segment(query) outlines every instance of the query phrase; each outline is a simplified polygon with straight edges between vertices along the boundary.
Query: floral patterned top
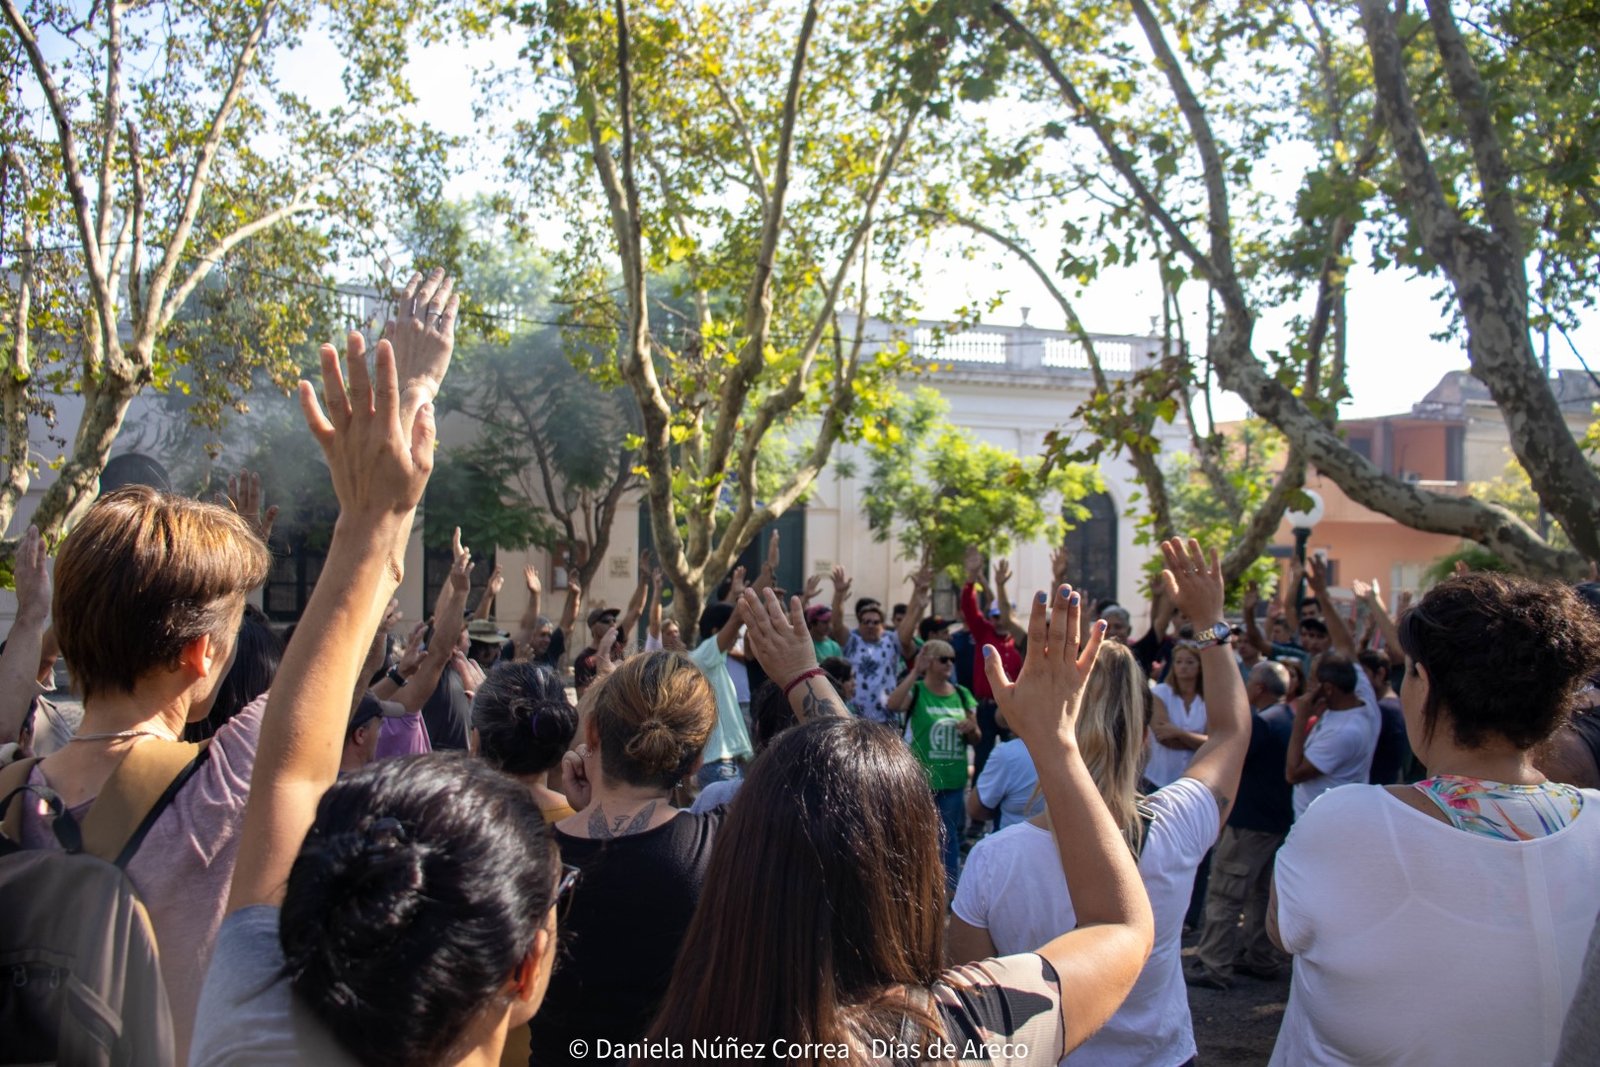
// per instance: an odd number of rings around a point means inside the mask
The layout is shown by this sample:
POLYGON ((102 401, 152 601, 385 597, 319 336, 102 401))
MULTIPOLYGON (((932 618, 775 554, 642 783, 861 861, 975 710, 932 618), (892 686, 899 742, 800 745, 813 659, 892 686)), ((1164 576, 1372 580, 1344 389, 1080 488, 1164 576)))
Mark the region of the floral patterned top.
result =
POLYGON ((1582 800, 1578 790, 1570 786, 1551 782, 1532 785, 1509 784, 1456 775, 1440 774, 1415 783, 1415 787, 1437 805, 1452 825, 1468 832, 1506 841, 1523 841, 1546 837, 1566 827, 1581 811, 1582 800))

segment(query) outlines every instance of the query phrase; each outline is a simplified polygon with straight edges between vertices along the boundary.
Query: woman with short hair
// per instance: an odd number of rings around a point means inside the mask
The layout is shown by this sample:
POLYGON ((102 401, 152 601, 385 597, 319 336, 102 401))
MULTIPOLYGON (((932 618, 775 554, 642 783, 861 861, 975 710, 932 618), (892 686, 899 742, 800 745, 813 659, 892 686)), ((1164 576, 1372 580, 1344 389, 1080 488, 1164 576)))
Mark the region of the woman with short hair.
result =
POLYGON ((973 693, 954 681, 955 653, 950 643, 935 639, 923 644, 912 667, 888 697, 887 708, 904 719, 904 740, 925 770, 943 826, 942 853, 949 894, 953 896, 960 869, 960 845, 965 828, 965 794, 968 781, 967 748, 982 735, 976 715, 978 703, 973 693))
POLYGON ((1563 1015, 1574 995, 1596 913, 1595 885, 1600 885, 1600 792, 1548 782, 1535 765, 1534 752, 1563 723, 1575 693, 1600 664, 1600 624, 1568 587, 1497 574, 1471 573, 1435 585, 1398 623, 1407 666, 1400 698, 1412 749, 1431 777, 1411 785, 1346 785, 1327 791, 1300 817, 1277 857, 1268 932, 1294 957, 1294 983, 1273 1058, 1273 1064, 1550 1063, 1556 1055, 1563 1015), (1491 987, 1466 994, 1457 976, 1490 976, 1491 987), (1418 981, 1419 960, 1437 978, 1418 981))

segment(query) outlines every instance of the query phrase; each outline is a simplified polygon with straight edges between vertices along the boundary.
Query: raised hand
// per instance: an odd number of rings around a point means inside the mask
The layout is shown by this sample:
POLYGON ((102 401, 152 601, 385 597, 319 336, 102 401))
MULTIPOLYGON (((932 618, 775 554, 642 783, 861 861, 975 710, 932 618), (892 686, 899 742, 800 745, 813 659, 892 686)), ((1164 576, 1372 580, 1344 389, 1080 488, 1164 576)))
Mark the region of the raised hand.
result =
POLYGON ((501 565, 496 564, 487 583, 487 589, 486 596, 490 599, 496 598, 503 588, 504 582, 503 569, 501 565))
POLYGON ((387 634, 402 620, 403 615, 397 598, 391 597, 379 626, 379 634, 387 634))
POLYGON ((469 592, 472 563, 470 549, 462 545, 460 527, 455 527, 452 537, 452 550, 453 562, 446 580, 461 593, 469 592))
POLYGON ((52 581, 48 565, 49 553, 37 526, 30 525, 19 544, 13 561, 15 588, 17 600, 16 623, 43 627, 50 614, 52 598, 52 581))
POLYGON ((1027 654, 1016 682, 1008 678, 995 647, 984 645, 984 664, 995 698, 1010 728, 1022 738, 1032 754, 1044 747, 1075 745, 1075 723, 1083 689, 1091 672, 1106 629, 1104 621, 1094 623, 1080 653, 1082 598, 1067 586, 1059 586, 1047 618, 1045 592, 1036 594, 1029 620, 1027 654))
POLYGON ((1169 597, 1178 609, 1200 628, 1223 618, 1225 599, 1223 578, 1217 551, 1213 547, 1208 563, 1197 540, 1191 538, 1185 543, 1182 539, 1174 538, 1160 544, 1166 565, 1161 580, 1169 597))
POLYGON ((934 573, 931 565, 924 563, 916 572, 911 575, 909 580, 912 582, 914 595, 926 596, 934 581, 934 573))
POLYGON ((1326 560, 1318 556, 1308 557, 1306 577, 1314 595, 1320 595, 1326 593, 1328 586, 1328 566, 1326 560))
POLYGON ((963 561, 967 584, 982 583, 984 567, 982 554, 976 546, 970 545, 964 550, 963 561))
MULTIPOLYGON (((425 399, 414 404, 402 394, 396 353, 387 339, 379 342, 371 372, 367 368, 365 340, 360 333, 351 332, 346 339, 347 382, 334 346, 324 344, 319 351, 323 382, 322 402, 308 381, 299 384, 299 399, 309 429, 323 451, 342 512, 373 519, 383 515, 409 516, 419 503, 433 466, 436 434, 431 390, 425 399)), ((449 363, 450 343, 445 342, 442 357, 424 361, 413 355, 408 362, 414 366, 426 363, 434 389, 449 363)))
POLYGON ((836 600, 842 601, 850 595, 853 583, 848 577, 843 565, 837 565, 832 568, 830 577, 834 590, 834 595, 836 600))
POLYGON ((1242 611, 1248 617, 1253 617, 1260 602, 1260 587, 1258 582, 1252 581, 1247 585, 1242 598, 1242 611))
POLYGON ((780 560, 779 534, 775 529, 769 538, 767 551, 763 569, 766 575, 770 578, 775 577, 780 560))
POLYGON ((382 337, 393 348, 400 390, 399 412, 403 423, 424 405, 432 404, 449 364, 454 341, 459 295, 452 292, 453 280, 440 268, 435 268, 425 277, 415 272, 405 287, 396 294, 396 314, 385 326, 382 337))
POLYGON ((619 662, 613 656, 619 633, 617 626, 613 625, 606 630, 597 647, 597 654, 595 659, 596 675, 597 680, 606 677, 614 671, 619 662))
POLYGON ((1414 591, 1407 589, 1401 591, 1398 596, 1397 608, 1400 613, 1404 613, 1411 605, 1414 599, 1414 591))
POLYGON ((735 606, 740 619, 745 626, 746 645, 772 680, 781 686, 785 686, 802 673, 817 667, 815 650, 803 613, 799 597, 791 598, 787 609, 769 588, 760 596, 753 590, 746 590, 735 606))
POLYGON ((592 798, 592 784, 588 778, 585 761, 590 755, 588 744, 580 744, 563 755, 561 765, 562 791, 567 798, 569 805, 576 811, 581 811, 587 808, 592 798))
POLYGON ((823 577, 819 574, 811 574, 806 580, 802 592, 802 600, 808 602, 820 596, 823 577))
POLYGON ((658 567, 654 567, 650 572, 649 579, 653 593, 658 596, 662 585, 664 581, 664 572, 658 567))
POLYGON ((524 578, 527 590, 531 595, 536 595, 542 592, 542 586, 537 569, 532 564, 524 567, 524 578))
POLYGON ((271 529, 280 510, 275 506, 262 510, 263 491, 259 474, 243 469, 229 477, 226 495, 222 501, 249 523, 263 543, 269 539, 271 529))
POLYGON ((727 602, 735 604, 746 588, 746 570, 742 565, 734 568, 731 576, 727 602))
POLYGON ((654 568, 654 561, 650 549, 643 549, 640 554, 638 563, 637 580, 640 584, 647 583, 654 568))
POLYGON ((1351 590, 1357 601, 1375 600, 1379 596, 1376 578, 1371 584, 1359 579, 1354 579, 1351 583, 1351 590))
POLYGON ((997 589, 1006 586, 1012 575, 1008 560, 1000 559, 994 564, 993 581, 997 589))
POLYGON ((416 624, 408 638, 404 649, 397 663, 397 668, 401 674, 408 677, 419 669, 426 654, 424 640, 429 623, 425 620, 416 624))
POLYGON ((1070 551, 1066 544, 1063 544, 1052 550, 1051 557, 1052 574, 1056 585, 1066 584, 1070 565, 1070 551))
POLYGON ((583 589, 578 576, 577 571, 574 569, 568 571, 568 577, 567 586, 570 593, 576 596, 581 596, 583 589))

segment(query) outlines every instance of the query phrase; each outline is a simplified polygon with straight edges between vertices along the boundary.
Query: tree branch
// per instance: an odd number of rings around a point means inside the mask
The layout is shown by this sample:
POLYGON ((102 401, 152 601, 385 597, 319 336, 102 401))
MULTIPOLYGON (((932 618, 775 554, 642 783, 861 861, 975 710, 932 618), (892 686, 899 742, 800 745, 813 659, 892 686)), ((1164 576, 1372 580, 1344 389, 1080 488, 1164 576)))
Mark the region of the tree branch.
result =
POLYGON ((170 320, 173 308, 166 300, 167 289, 185 250, 209 182, 210 172, 229 121, 240 97, 272 15, 277 10, 278 0, 265 0, 259 15, 235 58, 229 83, 212 116, 189 178, 177 223, 165 246, 163 257, 151 276, 145 305, 146 321, 135 326, 144 347, 153 341, 160 328, 152 329, 151 317, 161 317, 161 328, 170 320))

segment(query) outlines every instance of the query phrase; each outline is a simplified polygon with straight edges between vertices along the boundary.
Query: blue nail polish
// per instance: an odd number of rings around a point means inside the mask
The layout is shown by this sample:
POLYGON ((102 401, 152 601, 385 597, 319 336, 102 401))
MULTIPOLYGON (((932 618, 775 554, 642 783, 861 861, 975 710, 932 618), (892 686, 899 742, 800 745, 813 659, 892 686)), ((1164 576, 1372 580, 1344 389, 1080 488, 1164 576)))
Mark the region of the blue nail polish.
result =
POLYGON ((1097 630, 1103 634, 1107 629, 1108 627, 1107 621, 1101 620, 1096 623, 1097 630))
POLYGON ((1047 599, 1047 594, 1043 591, 1036 592, 1036 602, 1043 605, 1047 599))
POLYGON ((983 656, 987 659, 993 657, 995 649, 991 646, 985 645, 983 648, 983 656))
POLYGON ((1080 595, 1074 591, 1069 598, 1069 603, 1074 606, 1078 605, 1080 601, 1080 595))
POLYGON ((1058 590, 1058 596, 1064 599, 1068 598, 1071 592, 1070 586, 1066 585, 1061 585, 1058 590))

